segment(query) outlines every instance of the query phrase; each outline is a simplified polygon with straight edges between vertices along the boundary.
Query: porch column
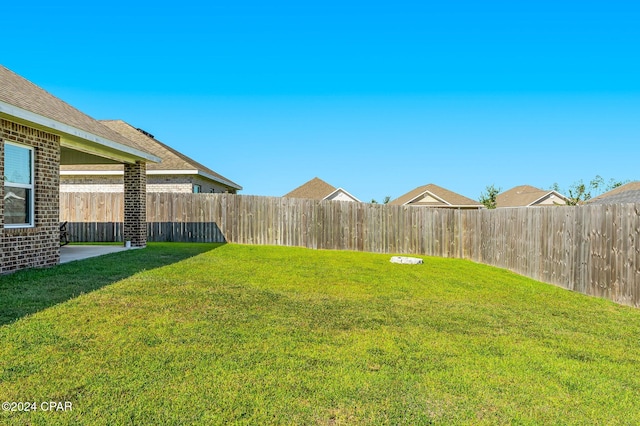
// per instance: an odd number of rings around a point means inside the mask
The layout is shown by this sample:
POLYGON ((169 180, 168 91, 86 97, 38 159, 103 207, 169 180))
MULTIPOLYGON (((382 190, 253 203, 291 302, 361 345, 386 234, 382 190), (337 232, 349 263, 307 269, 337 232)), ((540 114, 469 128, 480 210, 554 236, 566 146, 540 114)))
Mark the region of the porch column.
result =
POLYGON ((146 162, 137 162, 134 164, 124 164, 124 221, 123 236, 124 242, 130 241, 132 247, 145 247, 147 240, 146 201, 146 162))

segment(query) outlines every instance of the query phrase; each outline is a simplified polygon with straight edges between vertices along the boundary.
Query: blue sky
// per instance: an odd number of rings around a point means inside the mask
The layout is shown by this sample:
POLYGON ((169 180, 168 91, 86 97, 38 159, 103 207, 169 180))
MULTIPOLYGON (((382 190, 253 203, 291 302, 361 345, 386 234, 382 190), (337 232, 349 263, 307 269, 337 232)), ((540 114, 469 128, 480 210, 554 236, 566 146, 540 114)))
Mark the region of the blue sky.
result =
POLYGON ((589 180, 598 174, 606 179, 640 180, 640 3, 629 1, 432 1, 212 2, 186 0, 174 3, 136 1, 84 2, 63 1, 3 5, 3 33, 5 40, 0 63, 95 118, 125 120, 242 185, 246 194, 280 196, 315 176, 344 188, 363 201, 398 196, 422 184, 433 183, 476 199, 489 183, 505 189, 524 183, 545 188, 557 181, 563 189, 580 179, 589 180))

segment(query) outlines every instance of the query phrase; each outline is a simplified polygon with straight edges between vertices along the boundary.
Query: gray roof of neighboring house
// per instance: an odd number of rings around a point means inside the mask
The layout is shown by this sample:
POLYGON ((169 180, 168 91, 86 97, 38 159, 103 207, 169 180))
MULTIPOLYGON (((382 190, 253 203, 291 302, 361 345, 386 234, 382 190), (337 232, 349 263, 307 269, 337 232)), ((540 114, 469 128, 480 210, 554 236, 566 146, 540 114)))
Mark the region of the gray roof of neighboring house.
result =
POLYGON ((520 185, 503 192, 497 195, 496 200, 497 207, 523 207, 530 206, 537 201, 542 199, 550 194, 554 194, 566 202, 566 197, 552 190, 544 190, 528 185, 520 185))
MULTIPOLYGON (((121 120, 105 120, 100 122, 107 127, 133 142, 142 149, 155 155, 162 159, 161 163, 153 163, 147 165, 147 171, 181 171, 190 170, 203 176, 233 188, 241 190, 241 186, 207 167, 161 142, 148 133, 142 131, 121 120)), ((121 170, 121 166, 115 165, 71 165, 67 166, 61 166, 61 171, 82 171, 86 172, 99 171, 108 171, 121 170)))
POLYGON ((144 149, 96 120, 61 100, 3 66, 0 65, 0 101, 13 106, 66 125, 105 139, 147 153, 144 149))
POLYGON ((421 196, 428 193, 433 195, 438 199, 442 200, 442 202, 420 203, 414 204, 429 207, 447 207, 451 208, 460 207, 472 207, 483 208, 482 204, 474 200, 454 192, 433 184, 428 184, 416 188, 401 196, 389 202, 390 205, 398 205, 413 204, 412 201, 421 196))
POLYGON ((618 187, 612 190, 602 194, 587 201, 588 204, 612 204, 635 203, 640 203, 640 181, 634 181, 618 187))

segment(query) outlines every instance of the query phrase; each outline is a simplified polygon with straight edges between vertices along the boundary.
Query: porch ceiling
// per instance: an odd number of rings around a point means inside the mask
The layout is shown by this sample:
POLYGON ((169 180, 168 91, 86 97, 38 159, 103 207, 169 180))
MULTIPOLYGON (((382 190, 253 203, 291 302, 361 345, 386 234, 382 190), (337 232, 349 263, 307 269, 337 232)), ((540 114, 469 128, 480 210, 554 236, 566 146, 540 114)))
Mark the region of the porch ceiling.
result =
POLYGON ((121 162, 95 155, 65 147, 61 147, 60 152, 60 165, 84 165, 107 164, 122 164, 121 162))
POLYGON ((61 156, 60 161, 61 165, 88 164, 120 164, 127 163, 131 164, 137 161, 150 162, 158 162, 161 160, 149 154, 130 147, 103 139, 95 141, 66 134, 61 134, 60 143, 60 148, 61 156))

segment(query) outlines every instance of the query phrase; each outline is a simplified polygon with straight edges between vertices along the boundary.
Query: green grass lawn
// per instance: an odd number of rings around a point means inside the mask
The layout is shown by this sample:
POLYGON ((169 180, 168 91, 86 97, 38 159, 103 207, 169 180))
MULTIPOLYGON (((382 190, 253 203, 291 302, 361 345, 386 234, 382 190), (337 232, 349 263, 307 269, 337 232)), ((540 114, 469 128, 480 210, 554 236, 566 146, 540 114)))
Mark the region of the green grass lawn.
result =
POLYGON ((389 264, 389 255, 256 246, 167 243, 68 264, 45 270, 24 271, 0 278, 0 401, 37 402, 37 412, 0 412, 0 424, 252 424, 394 424, 640 424, 640 311, 570 292, 502 270, 461 260, 426 258, 423 265, 389 264), (73 411, 59 412, 42 411, 42 401, 70 401, 73 411))

